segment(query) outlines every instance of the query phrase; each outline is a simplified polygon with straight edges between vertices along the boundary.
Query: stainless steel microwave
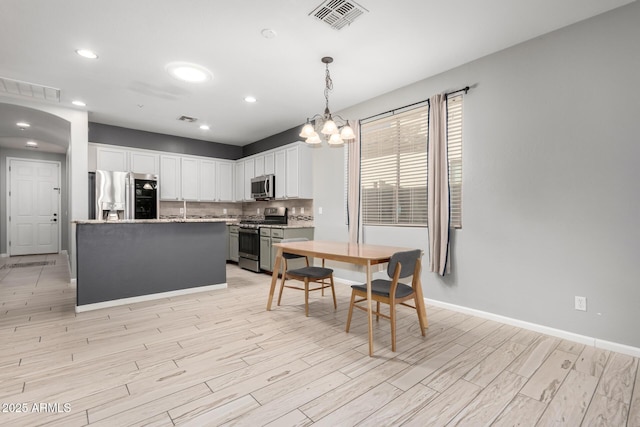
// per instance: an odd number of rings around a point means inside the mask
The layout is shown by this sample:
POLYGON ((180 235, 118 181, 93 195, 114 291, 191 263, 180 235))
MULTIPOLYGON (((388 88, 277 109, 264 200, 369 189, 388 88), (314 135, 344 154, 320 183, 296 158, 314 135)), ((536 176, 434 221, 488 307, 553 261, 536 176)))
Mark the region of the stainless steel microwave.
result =
POLYGON ((251 179, 251 197, 256 200, 269 200, 275 198, 275 175, 271 174, 258 177, 251 179))

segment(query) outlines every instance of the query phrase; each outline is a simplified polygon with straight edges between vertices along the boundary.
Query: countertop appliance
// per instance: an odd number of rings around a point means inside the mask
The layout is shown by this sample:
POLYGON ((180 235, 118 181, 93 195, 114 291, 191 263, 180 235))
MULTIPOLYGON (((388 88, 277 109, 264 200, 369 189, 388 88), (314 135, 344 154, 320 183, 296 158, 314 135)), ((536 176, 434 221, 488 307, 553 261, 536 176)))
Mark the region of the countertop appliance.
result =
POLYGON ((136 174, 129 172, 97 170, 95 174, 95 219, 108 220, 155 219, 159 217, 158 175, 144 174, 136 174))
POLYGON ((257 177, 251 179, 251 197, 256 200, 270 200, 275 198, 275 175, 270 174, 257 177))
POLYGON ((256 272, 260 272, 260 242, 259 229, 261 225, 286 225, 288 221, 287 208, 281 207, 268 207, 264 209, 264 219, 248 219, 242 220, 239 224, 238 236, 239 240, 239 258, 238 265, 242 268, 256 272))

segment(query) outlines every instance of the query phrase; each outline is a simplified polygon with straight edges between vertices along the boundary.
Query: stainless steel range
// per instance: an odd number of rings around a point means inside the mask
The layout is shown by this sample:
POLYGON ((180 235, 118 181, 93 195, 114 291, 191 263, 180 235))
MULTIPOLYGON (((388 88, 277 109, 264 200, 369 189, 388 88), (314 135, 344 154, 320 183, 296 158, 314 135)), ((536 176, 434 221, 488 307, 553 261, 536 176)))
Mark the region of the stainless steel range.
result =
POLYGON ((264 225, 286 225, 288 216, 287 213, 287 208, 281 207, 276 208, 270 207, 264 209, 264 219, 252 219, 242 220, 239 224, 239 260, 238 265, 242 268, 256 272, 260 272, 260 241, 259 228, 264 225))

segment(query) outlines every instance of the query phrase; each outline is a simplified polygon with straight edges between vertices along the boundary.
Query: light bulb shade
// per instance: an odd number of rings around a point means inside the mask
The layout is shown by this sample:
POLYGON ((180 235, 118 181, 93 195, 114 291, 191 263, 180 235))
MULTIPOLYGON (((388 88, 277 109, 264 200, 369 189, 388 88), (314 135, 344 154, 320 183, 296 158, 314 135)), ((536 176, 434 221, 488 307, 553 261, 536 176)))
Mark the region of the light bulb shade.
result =
POLYGON ((336 125, 333 120, 329 119, 325 121, 322 129, 321 132, 322 133, 326 135, 331 135, 336 134, 338 133, 338 129, 336 125))
POLYGON ((329 144, 334 145, 339 145, 344 143, 344 142, 339 133, 334 133, 336 134, 332 134, 328 141, 329 144))
POLYGON ((309 144, 320 144, 321 142, 321 140, 319 136, 316 132, 313 132, 313 134, 307 138, 305 142, 309 144))
POLYGON ((307 122, 303 127, 299 136, 303 138, 308 138, 313 134, 315 133, 315 129, 311 123, 307 122))
POLYGON ((355 135, 352 128, 348 125, 346 125, 340 130, 340 135, 343 140, 350 140, 355 139, 355 135))

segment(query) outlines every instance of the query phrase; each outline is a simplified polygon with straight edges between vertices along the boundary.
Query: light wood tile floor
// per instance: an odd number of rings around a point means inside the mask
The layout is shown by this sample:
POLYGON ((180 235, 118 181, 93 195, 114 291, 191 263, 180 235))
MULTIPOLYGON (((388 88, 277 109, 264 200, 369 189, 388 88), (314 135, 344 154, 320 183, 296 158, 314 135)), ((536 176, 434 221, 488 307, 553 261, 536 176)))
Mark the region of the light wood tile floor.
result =
POLYGON ((75 290, 70 284, 65 255, 0 258, 0 265, 39 261, 55 261, 55 265, 0 269, 0 425, 15 426, 57 425, 64 426, 188 425, 301 426, 316 424, 320 426, 516 426, 640 426, 640 372, 637 358, 594 348, 483 319, 428 306, 429 328, 425 338, 421 337, 415 312, 399 307, 397 353, 390 352, 389 322, 381 320, 375 324, 375 357, 369 358, 365 314, 355 311, 350 334, 344 330, 351 288, 341 283, 336 286, 338 310, 334 312, 330 295, 311 294, 309 318, 304 317, 303 293, 285 289, 282 305, 269 312, 265 310, 270 276, 248 272, 228 265, 228 289, 74 314, 75 290))

